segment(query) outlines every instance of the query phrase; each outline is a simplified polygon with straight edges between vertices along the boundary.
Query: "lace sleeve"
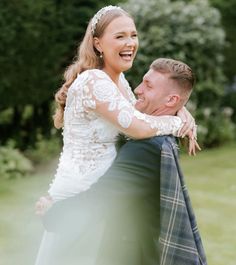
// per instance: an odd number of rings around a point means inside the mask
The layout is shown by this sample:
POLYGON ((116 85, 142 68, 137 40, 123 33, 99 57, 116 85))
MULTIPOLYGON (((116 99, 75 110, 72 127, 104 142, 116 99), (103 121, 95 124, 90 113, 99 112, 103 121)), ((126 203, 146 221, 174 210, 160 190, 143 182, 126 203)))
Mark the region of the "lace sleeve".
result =
POLYGON ((128 81, 126 79, 123 73, 121 75, 122 84, 123 82, 124 86, 125 87, 129 98, 129 102, 134 106, 136 104, 136 100, 137 101, 135 96, 130 86, 128 81))
POLYGON ((176 136, 183 123, 179 117, 171 116, 162 116, 156 117, 144 114, 136 110, 132 104, 122 95, 116 86, 108 76, 102 70, 89 70, 84 73, 83 81, 83 98, 82 103, 87 112, 92 110, 116 126, 123 133, 133 138, 140 139, 151 137, 157 135, 165 135, 172 134, 176 136))

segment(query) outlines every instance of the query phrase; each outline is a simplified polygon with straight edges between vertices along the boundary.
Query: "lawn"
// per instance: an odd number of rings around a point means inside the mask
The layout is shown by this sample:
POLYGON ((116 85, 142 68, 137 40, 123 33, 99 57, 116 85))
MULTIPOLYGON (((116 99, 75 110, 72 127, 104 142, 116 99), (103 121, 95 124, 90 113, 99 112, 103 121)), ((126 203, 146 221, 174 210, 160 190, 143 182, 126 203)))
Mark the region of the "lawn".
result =
POLYGON ((222 148, 203 152, 195 158, 191 158, 186 156, 181 161, 192 200, 193 206, 198 219, 198 223, 202 236, 208 259, 209 265, 236 265, 236 178, 236 165, 235 161, 236 153, 236 144, 222 148))
MULTIPOLYGON (((203 241, 206 251, 209 265, 236 265, 236 212, 234 212, 236 208, 236 168, 235 164, 236 150, 236 144, 221 148, 202 152, 194 158, 183 154, 181 162, 190 194, 197 218, 203 241)), ((1 180, 0 191, 0 265, 33 265, 43 230, 42 226, 38 218, 34 214, 34 203, 39 196, 45 193, 49 182, 55 171, 56 162, 54 161, 38 168, 36 173, 32 176, 14 180, 1 180)))

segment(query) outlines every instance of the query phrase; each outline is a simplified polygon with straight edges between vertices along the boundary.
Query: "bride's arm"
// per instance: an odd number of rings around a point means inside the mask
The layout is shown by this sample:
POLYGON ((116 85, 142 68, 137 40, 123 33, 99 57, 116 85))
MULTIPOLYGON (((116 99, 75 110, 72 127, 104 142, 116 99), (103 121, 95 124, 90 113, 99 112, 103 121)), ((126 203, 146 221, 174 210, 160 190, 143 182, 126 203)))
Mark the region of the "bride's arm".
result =
POLYGON ((88 112, 92 110, 117 127, 122 132, 132 138, 141 139, 148 138, 157 135, 167 135, 171 134, 177 136, 179 131, 182 127, 183 124, 180 118, 175 116, 161 116, 157 117, 145 114, 142 113, 135 109, 133 105, 123 96, 115 85, 106 75, 99 71, 98 73, 94 72, 90 72, 84 83, 80 83, 79 86, 81 86, 78 90, 83 89, 83 105, 88 112))

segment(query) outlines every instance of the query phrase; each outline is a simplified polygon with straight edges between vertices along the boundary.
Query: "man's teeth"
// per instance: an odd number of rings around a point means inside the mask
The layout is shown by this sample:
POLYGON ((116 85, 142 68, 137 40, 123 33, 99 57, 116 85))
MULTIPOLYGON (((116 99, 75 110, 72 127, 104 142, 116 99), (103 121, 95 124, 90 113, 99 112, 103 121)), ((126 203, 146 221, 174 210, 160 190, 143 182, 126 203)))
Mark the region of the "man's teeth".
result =
POLYGON ((145 100, 140 98, 136 100, 139 102, 143 102, 145 100))

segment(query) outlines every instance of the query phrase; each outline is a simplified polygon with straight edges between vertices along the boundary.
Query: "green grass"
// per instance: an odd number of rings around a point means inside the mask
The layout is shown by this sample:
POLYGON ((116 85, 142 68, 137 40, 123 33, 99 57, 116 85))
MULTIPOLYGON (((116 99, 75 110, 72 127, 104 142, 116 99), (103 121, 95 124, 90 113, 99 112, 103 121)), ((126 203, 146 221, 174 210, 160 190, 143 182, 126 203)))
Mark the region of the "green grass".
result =
POLYGON ((236 153, 236 146, 234 143, 233 145, 213 150, 201 152, 197 157, 193 158, 184 156, 181 162, 185 174, 185 178, 188 185, 190 194, 197 218, 203 241, 207 254, 209 265, 236 265, 236 254, 235 250, 236 246, 236 210, 236 165, 235 161, 236 153))
MULTIPOLYGON (((207 255, 209 265, 235 265, 236 257, 235 247, 236 245, 236 195, 236 168, 235 164, 236 150, 236 145, 234 144, 229 146, 199 153, 196 157, 189 157, 183 154, 181 161, 183 170, 197 218, 203 241, 207 255)), ((36 174, 27 178, 12 180, 0 180, 0 265, 33 265, 43 231, 40 221, 34 214, 34 204, 38 197, 44 194, 55 171, 55 160, 53 162, 38 169, 36 174)))
POLYGON ((43 231, 43 228, 40 220, 34 213, 34 205, 37 199, 46 193, 48 186, 48 184, 51 180, 55 171, 55 160, 49 164, 42 167, 38 168, 37 173, 31 176, 20 179, 8 180, 0 180, 0 265, 33 265, 38 249, 43 231))

